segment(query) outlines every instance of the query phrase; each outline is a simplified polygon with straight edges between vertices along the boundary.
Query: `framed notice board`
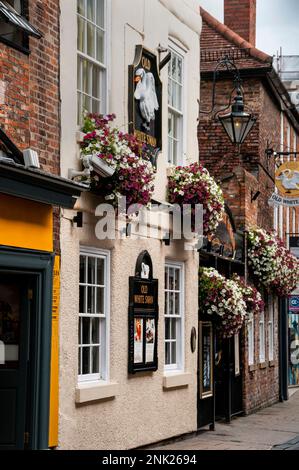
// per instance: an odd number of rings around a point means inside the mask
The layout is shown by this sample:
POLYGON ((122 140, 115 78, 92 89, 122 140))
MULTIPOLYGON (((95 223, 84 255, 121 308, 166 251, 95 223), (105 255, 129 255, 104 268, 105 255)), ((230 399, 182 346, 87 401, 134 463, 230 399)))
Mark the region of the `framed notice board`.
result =
POLYGON ((129 278, 129 347, 128 370, 130 374, 147 371, 156 371, 158 367, 157 347, 158 341, 158 318, 159 314, 158 301, 158 280, 153 278, 152 262, 149 254, 146 250, 139 255, 136 265, 135 276, 129 278))

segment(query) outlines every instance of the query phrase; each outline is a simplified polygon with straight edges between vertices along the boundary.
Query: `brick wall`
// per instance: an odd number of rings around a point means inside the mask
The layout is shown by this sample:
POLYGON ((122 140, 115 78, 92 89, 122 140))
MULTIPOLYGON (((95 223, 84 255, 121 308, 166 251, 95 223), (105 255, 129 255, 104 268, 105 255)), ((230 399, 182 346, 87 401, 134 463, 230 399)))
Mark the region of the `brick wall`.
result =
MULTIPOLYGON (((38 152, 42 169, 53 174, 60 174, 59 152, 60 148, 60 121, 59 78, 59 0, 38 0, 29 2, 29 20, 44 36, 40 39, 30 38, 29 45, 31 54, 27 55, 1 43, 0 44, 0 87, 3 91, 0 95, 0 124, 7 134, 20 149, 31 148, 38 152)), ((54 219, 55 248, 59 251, 59 218, 56 209, 54 219)))
POLYGON ((270 363, 268 352, 269 345, 268 324, 268 304, 265 311, 265 362, 260 364, 259 355, 259 317, 255 315, 254 324, 255 337, 254 350, 254 364, 251 366, 248 365, 248 343, 247 334, 243 335, 242 356, 243 354, 243 408, 245 413, 249 414, 259 409, 275 403, 279 400, 279 369, 278 344, 278 301, 276 297, 275 302, 274 327, 274 359, 270 363))
MULTIPOLYGON (((258 78, 244 78, 243 84, 245 101, 247 105, 257 118, 257 122, 248 138, 241 147, 240 152, 230 143, 219 122, 211 120, 211 116, 201 115, 198 128, 199 150, 199 159, 220 183, 224 194, 225 200, 232 212, 237 229, 246 229, 256 225, 269 229, 273 229, 273 210, 268 203, 269 198, 274 190, 274 185, 266 172, 274 176, 274 162, 267 162, 265 151, 269 142, 274 142, 280 139, 280 112, 273 97, 258 78), (252 197, 259 190, 261 194, 256 201, 252 201, 252 197)), ((278 364, 278 315, 276 311, 275 322, 275 362, 270 364, 267 358, 265 364, 260 365, 258 356, 259 346, 259 318, 255 318, 255 367, 248 369, 248 359, 247 335, 245 335, 242 350, 243 378, 243 401, 244 411, 248 413, 278 401, 279 397, 278 364)), ((232 85, 232 81, 222 80, 217 83, 217 110, 227 105, 232 85)), ((212 83, 208 81, 201 81, 201 109, 208 109, 210 104, 212 88, 212 83)), ((267 332, 268 314, 266 309, 265 316, 266 346, 266 359, 268 352, 268 336, 267 332)))
POLYGON ((224 24, 226 25, 236 33, 253 45, 255 45, 256 39, 256 0, 224 0, 224 24))

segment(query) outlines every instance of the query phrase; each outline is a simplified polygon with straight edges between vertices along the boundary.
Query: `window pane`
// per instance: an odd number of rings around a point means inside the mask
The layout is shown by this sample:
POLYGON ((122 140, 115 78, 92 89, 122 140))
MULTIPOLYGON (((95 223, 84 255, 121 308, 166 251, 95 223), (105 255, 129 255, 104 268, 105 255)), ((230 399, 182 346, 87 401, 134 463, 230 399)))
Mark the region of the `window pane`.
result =
POLYGON ((105 60, 104 55, 105 50, 104 45, 104 33, 102 30, 98 29, 96 31, 96 45, 97 49, 96 58, 99 62, 104 63, 105 60))
POLYGON ((166 342, 165 345, 165 363, 166 365, 170 365, 171 363, 171 343, 166 342))
POLYGON ((86 262, 86 258, 84 256, 80 256, 80 283, 84 283, 86 282, 85 275, 86 262))
POLYGON ((84 95, 83 95, 82 99, 83 103, 82 102, 83 110, 83 111, 87 111, 90 112, 91 110, 91 100, 88 96, 84 95))
POLYGON ((78 13, 82 15, 83 16, 85 15, 84 6, 84 0, 77 0, 77 9, 78 13))
POLYGON ((98 318, 94 318, 91 320, 92 324, 92 344, 99 344, 100 342, 100 321, 98 318))
POLYGON ((79 51, 84 52, 85 52, 85 35, 86 21, 84 20, 80 17, 78 17, 78 29, 77 46, 79 51))
POLYGON ((165 315, 168 315, 169 313, 168 300, 169 302, 169 293, 167 292, 165 292, 165 315))
POLYGON ((100 81, 101 73, 100 68, 94 65, 93 67, 92 74, 92 96, 95 98, 100 98, 100 81))
POLYGON ((87 22, 87 54, 92 57, 95 57, 95 28, 91 23, 87 22))
POLYGON ((78 335, 78 344, 81 345, 82 343, 82 318, 79 318, 79 322, 78 335))
POLYGON ((165 339, 176 339, 177 335, 176 330, 176 325, 177 321, 176 319, 166 318, 165 321, 165 339))
POLYGON ((91 348, 85 347, 83 348, 82 349, 82 374, 89 374, 90 372, 90 349, 91 348))
POLYGON ((82 120, 83 109, 82 108, 82 95, 83 94, 79 93, 77 95, 77 124, 81 124, 82 120))
POLYGON ((83 67, 82 74, 82 91, 87 94, 91 93, 90 92, 90 73, 91 65, 85 60, 83 60, 82 63, 82 69, 83 67))
POLYGON ((176 342, 172 342, 171 345, 171 362, 172 364, 176 364, 177 360, 177 352, 176 347, 177 349, 177 344, 176 342))
POLYGON ((82 286, 80 286, 79 291, 79 312, 82 313, 87 313, 86 310, 86 305, 85 301, 86 295, 86 287, 82 286))
POLYGON ((170 112, 168 115, 168 135, 171 137, 173 137, 173 116, 170 112))
POLYGON ((99 347, 97 346, 92 348, 92 373, 98 373, 100 372, 99 365, 99 347))
POLYGON ((78 90, 82 90, 82 61, 79 56, 78 58, 77 69, 77 88, 78 90))
POLYGON ((175 269, 175 284, 174 286, 175 290, 180 290, 180 271, 179 269, 175 269))
POLYGON ((173 292, 169 292, 169 309, 168 313, 169 315, 173 315, 174 313, 174 294, 173 292))
POLYGON ((95 274, 96 272, 96 259, 94 258, 88 257, 88 284, 96 284, 95 274))
POLYGON ((171 75, 174 80, 176 77, 176 57, 174 53, 172 53, 171 68, 171 75))
POLYGON ((82 355, 82 350, 80 347, 78 350, 78 374, 81 375, 82 373, 82 360, 81 353, 82 355))
POLYGON ((104 260, 100 258, 98 258, 97 261, 97 284, 100 285, 104 285, 104 273, 105 275, 104 266, 104 260))
POLYGON ((92 21, 94 22, 95 20, 95 9, 94 0, 87 0, 87 18, 92 21))
POLYGON ((90 318, 82 318, 82 344, 85 345, 89 345, 90 343, 90 318))
POLYGON ((88 294, 87 299, 87 313, 92 314, 93 312, 94 314, 96 310, 95 307, 95 294, 96 288, 94 287, 87 287, 88 294))
POLYGON ((177 60, 177 78, 179 83, 182 83, 183 76, 182 73, 183 73, 182 66, 182 59, 178 57, 177 60))
POLYGON ((96 0, 97 9, 96 14, 96 21, 97 25, 103 28, 104 28, 105 24, 105 11, 104 6, 105 0, 96 0))
POLYGON ((100 287, 98 287, 97 290, 97 309, 96 307, 97 312, 96 313, 100 314, 104 314, 104 288, 100 287))
POLYGON ((173 268, 169 268, 169 290, 174 290, 174 270, 173 268))
POLYGON ((177 315, 180 315, 180 294, 178 293, 176 293, 174 294, 175 298, 175 312, 173 312, 177 315))
POLYGON ((92 113, 100 113, 100 101, 96 100, 93 99, 92 102, 92 113))

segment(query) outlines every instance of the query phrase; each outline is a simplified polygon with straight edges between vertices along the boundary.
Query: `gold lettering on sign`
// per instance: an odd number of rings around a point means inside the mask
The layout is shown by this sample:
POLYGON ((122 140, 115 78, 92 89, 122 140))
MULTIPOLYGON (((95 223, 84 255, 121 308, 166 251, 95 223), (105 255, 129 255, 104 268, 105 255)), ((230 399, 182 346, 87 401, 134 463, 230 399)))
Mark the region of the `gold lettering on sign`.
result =
POLYGON ((142 67, 147 70, 150 71, 151 69, 151 64, 150 60, 146 57, 143 56, 142 59, 142 67))
POLYGON ((141 288, 141 293, 143 294, 147 294, 148 292, 148 286, 144 285, 142 285, 141 288))
POLYGON ((134 302, 140 304, 144 304, 145 302, 145 296, 143 295, 135 295, 134 298, 134 302))
POLYGON ((140 131, 136 130, 135 130, 134 134, 137 140, 140 142, 148 144, 155 148, 157 147, 157 139, 152 136, 146 134, 140 131))
POLYGON ((154 302, 153 296, 146 296, 145 299, 145 303, 148 304, 153 304, 154 302))

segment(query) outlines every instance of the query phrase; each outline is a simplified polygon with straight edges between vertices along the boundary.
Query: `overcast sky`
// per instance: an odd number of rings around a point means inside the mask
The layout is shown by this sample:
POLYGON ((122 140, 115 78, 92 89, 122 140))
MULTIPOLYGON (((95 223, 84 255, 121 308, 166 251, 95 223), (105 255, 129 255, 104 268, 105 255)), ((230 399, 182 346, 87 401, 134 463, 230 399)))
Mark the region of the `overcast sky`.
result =
MULTIPOLYGON (((275 55, 281 46, 284 55, 299 55, 299 0, 257 0, 257 47, 270 55, 275 55)), ((223 6, 224 0, 201 0, 201 5, 210 13, 223 23, 223 6)))

